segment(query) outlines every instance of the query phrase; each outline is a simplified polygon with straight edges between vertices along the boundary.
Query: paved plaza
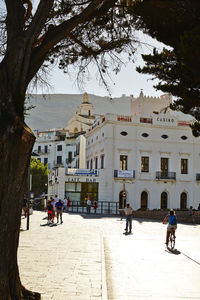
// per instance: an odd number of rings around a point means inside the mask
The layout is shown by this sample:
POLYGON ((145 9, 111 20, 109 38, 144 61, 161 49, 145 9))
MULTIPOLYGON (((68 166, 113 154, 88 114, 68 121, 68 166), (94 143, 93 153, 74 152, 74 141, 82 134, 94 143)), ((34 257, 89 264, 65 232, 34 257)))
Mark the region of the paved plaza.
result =
POLYGON ((166 226, 159 222, 144 220, 133 220, 133 234, 124 236, 125 221, 117 217, 102 217, 90 215, 64 214, 64 223, 51 227, 47 226, 46 213, 34 211, 30 218, 30 230, 26 232, 26 219, 22 218, 18 259, 22 283, 29 289, 40 292, 43 300, 51 299, 56 300, 126 300, 137 299, 141 300, 184 299, 200 299, 200 286, 199 282, 200 274, 200 225, 190 225, 178 224, 176 244, 176 251, 172 253, 166 250, 164 245, 165 239, 166 226))

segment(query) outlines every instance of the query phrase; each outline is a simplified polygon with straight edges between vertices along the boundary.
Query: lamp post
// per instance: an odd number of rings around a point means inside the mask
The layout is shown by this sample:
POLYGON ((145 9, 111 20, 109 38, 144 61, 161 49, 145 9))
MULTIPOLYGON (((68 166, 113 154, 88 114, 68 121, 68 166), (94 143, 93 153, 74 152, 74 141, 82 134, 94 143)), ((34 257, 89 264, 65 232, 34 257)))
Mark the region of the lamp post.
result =
MULTIPOLYGON (((32 192, 31 194, 32 184, 32 177, 30 173, 31 163, 29 163, 28 170, 28 192, 27 207, 27 230, 29 230, 30 213, 30 199, 33 199, 34 198, 34 194, 32 192)), ((34 151, 33 153, 32 151, 31 156, 40 156, 38 155, 37 155, 34 151)))

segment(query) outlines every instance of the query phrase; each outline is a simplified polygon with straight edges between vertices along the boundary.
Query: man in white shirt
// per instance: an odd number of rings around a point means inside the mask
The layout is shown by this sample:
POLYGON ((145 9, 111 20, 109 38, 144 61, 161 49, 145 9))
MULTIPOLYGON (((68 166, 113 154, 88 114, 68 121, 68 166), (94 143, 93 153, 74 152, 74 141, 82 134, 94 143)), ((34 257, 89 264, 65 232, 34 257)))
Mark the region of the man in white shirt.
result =
POLYGON ((127 233, 131 233, 132 227, 132 221, 133 209, 131 208, 129 203, 127 203, 126 208, 125 207, 124 211, 126 218, 126 225, 125 232, 127 233))
POLYGON ((67 211, 67 200, 65 196, 63 200, 64 207, 64 211, 67 211))
POLYGON ((89 196, 88 195, 87 202, 87 213, 90 214, 91 205, 91 201, 89 196))

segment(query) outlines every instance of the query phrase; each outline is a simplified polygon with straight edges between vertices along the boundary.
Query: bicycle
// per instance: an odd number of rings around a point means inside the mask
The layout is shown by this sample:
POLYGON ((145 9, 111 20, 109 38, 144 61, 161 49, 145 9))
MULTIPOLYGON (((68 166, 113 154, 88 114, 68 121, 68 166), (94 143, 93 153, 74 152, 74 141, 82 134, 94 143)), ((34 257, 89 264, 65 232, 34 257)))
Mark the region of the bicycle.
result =
POLYGON ((173 229, 170 230, 169 239, 169 247, 167 247, 171 250, 174 250, 175 246, 175 230, 173 229))

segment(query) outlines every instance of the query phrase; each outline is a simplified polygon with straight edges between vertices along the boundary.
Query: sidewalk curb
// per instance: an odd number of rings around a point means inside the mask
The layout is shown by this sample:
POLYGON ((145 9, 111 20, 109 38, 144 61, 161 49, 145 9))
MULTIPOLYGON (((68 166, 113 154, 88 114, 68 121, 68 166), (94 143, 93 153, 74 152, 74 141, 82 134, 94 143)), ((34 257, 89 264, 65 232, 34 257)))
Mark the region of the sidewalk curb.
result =
POLYGON ((107 289, 106 271, 105 259, 105 256, 104 241, 102 233, 101 236, 101 253, 102 269, 101 267, 102 273, 101 275, 102 279, 102 300, 108 300, 107 289))

